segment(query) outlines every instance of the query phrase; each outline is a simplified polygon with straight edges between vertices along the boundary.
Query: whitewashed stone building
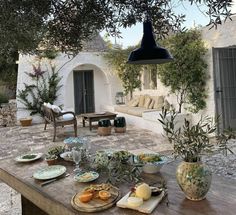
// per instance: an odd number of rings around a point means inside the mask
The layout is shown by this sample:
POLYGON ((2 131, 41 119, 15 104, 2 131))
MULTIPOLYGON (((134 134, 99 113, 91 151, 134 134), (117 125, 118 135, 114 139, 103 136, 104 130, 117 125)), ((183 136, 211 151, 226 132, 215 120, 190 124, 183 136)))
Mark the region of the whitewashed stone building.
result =
MULTIPOLYGON (((117 91, 122 91, 120 80, 117 77, 111 67, 106 61, 103 56, 106 47, 105 43, 99 35, 89 42, 85 44, 83 51, 73 58, 61 53, 52 63, 56 65, 56 69, 60 68, 59 74, 62 78, 61 83, 62 87, 58 93, 60 95, 55 103, 58 105, 63 105, 65 110, 70 110, 74 111, 78 114, 82 112, 99 112, 115 104, 115 96, 117 91)), ((25 72, 32 72, 32 64, 35 64, 35 56, 29 55, 20 55, 19 60, 17 87, 17 91, 24 89, 24 83, 30 83, 31 79, 27 76, 25 72)), ((29 111, 27 111, 19 100, 17 102, 18 111, 17 109, 17 119, 29 116, 29 111)), ((33 122, 40 122, 40 117, 36 116, 33 116, 33 122)), ((47 64, 42 61, 41 63, 43 69, 47 69, 47 64)))

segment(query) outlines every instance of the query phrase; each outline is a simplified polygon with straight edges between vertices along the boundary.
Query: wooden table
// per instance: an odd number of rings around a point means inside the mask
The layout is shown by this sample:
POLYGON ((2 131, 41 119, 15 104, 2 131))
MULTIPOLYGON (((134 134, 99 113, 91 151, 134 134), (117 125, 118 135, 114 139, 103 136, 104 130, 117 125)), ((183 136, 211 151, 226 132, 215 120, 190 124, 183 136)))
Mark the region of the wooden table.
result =
POLYGON ((88 121, 89 123, 90 132, 92 129, 92 122, 96 122, 100 120, 101 119, 107 119, 114 120, 117 115, 117 114, 109 112, 105 112, 104 114, 94 113, 87 113, 79 115, 83 118, 82 119, 83 127, 85 127, 85 121, 88 121))
MULTIPOLYGON (((68 177, 57 181, 42 188, 32 177, 33 173, 39 168, 47 165, 45 161, 41 160, 32 163, 24 164, 16 163, 12 160, 0 161, 0 180, 7 184, 19 192, 22 197, 22 215, 29 215, 35 214, 40 215, 44 215, 48 214, 53 215, 64 215, 87 214, 85 213, 75 211, 70 204, 72 196, 77 192, 82 190, 87 184, 78 183, 73 180, 73 174, 72 169, 74 168, 70 163, 64 162, 64 164, 67 168, 67 171, 72 174, 68 177)), ((167 181, 169 201, 169 206, 166 205, 165 200, 156 208, 152 214, 165 215, 223 215, 235 215, 236 207, 236 182, 234 181, 224 179, 217 176, 213 176, 213 180, 211 188, 206 199, 198 202, 194 202, 186 199, 183 193, 176 183, 175 174, 176 163, 171 163, 163 167, 160 174, 153 175, 149 174, 143 175, 147 183, 152 183, 157 181, 164 177, 167 181)), ((122 209, 115 206, 111 208, 95 214, 128 214, 126 215, 143 214, 136 211, 126 209, 122 209)), ((125 195, 131 186, 123 183, 119 186, 122 196, 125 195)), ((104 181, 101 177, 95 182, 100 183, 104 181)))

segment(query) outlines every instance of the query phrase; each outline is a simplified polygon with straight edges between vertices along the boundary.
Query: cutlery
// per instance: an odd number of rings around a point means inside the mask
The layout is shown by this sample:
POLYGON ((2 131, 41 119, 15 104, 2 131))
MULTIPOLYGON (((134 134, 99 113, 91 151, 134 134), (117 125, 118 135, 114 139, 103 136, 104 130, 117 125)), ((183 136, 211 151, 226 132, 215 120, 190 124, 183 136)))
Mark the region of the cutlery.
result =
POLYGON ((66 175, 62 177, 56 178, 46 181, 42 183, 41 182, 41 186, 43 186, 47 185, 56 181, 67 177, 71 175, 68 173, 66 175))

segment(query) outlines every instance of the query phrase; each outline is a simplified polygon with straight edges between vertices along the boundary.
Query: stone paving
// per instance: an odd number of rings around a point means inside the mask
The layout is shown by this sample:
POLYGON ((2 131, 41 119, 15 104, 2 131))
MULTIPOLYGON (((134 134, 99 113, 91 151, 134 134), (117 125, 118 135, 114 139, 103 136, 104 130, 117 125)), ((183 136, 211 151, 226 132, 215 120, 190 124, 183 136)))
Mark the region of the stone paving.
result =
MULTIPOLYGON (((59 145, 63 145, 63 141, 66 137, 73 136, 73 131, 72 127, 59 128, 56 142, 52 143, 53 133, 53 129, 50 125, 45 132, 43 129, 44 125, 41 124, 28 127, 18 127, 20 126, 12 127, 0 128, 0 161, 9 158, 13 158, 23 153, 31 151, 41 151, 45 152, 52 146, 59 145)), ((81 124, 78 125, 78 132, 79 136, 85 136, 89 139, 91 146, 95 145, 98 148, 103 149, 132 150, 132 152, 139 151, 147 151, 160 152, 169 156, 171 155, 172 147, 164 137, 147 130, 140 129, 136 127, 128 126, 126 134, 120 134, 112 133, 112 135, 104 137, 97 135, 96 129, 89 131, 88 127, 83 128, 81 124)), ((215 174, 235 180, 236 180, 236 154, 224 156, 220 153, 217 153, 212 156, 208 156, 203 159, 210 167, 215 174)), ((0 215, 21 215, 20 195, 15 191, 3 183, 0 182, 0 215)), ((236 140, 232 140, 230 143, 230 148, 236 152, 236 140)))

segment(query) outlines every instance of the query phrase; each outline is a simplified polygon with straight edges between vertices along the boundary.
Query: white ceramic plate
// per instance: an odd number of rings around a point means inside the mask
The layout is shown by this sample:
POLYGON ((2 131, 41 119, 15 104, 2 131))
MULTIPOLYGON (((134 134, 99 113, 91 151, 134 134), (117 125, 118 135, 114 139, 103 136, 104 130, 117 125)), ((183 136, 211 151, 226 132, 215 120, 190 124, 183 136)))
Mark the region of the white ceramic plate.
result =
POLYGON ((99 177, 99 174, 98 173, 93 171, 88 171, 90 172, 81 173, 83 174, 79 173, 78 174, 74 176, 74 179, 79 182, 89 182, 93 181, 99 177))
POLYGON ((48 166, 44 168, 37 170, 33 175, 34 178, 40 180, 45 180, 52 179, 58 177, 62 175, 66 172, 66 167, 65 167, 61 165, 50 165, 52 166, 48 166))
POLYGON ((29 162, 34 161, 41 158, 43 154, 44 153, 26 153, 28 154, 21 155, 15 158, 15 161, 20 162, 29 162), (31 157, 32 156, 34 157, 31 157))

